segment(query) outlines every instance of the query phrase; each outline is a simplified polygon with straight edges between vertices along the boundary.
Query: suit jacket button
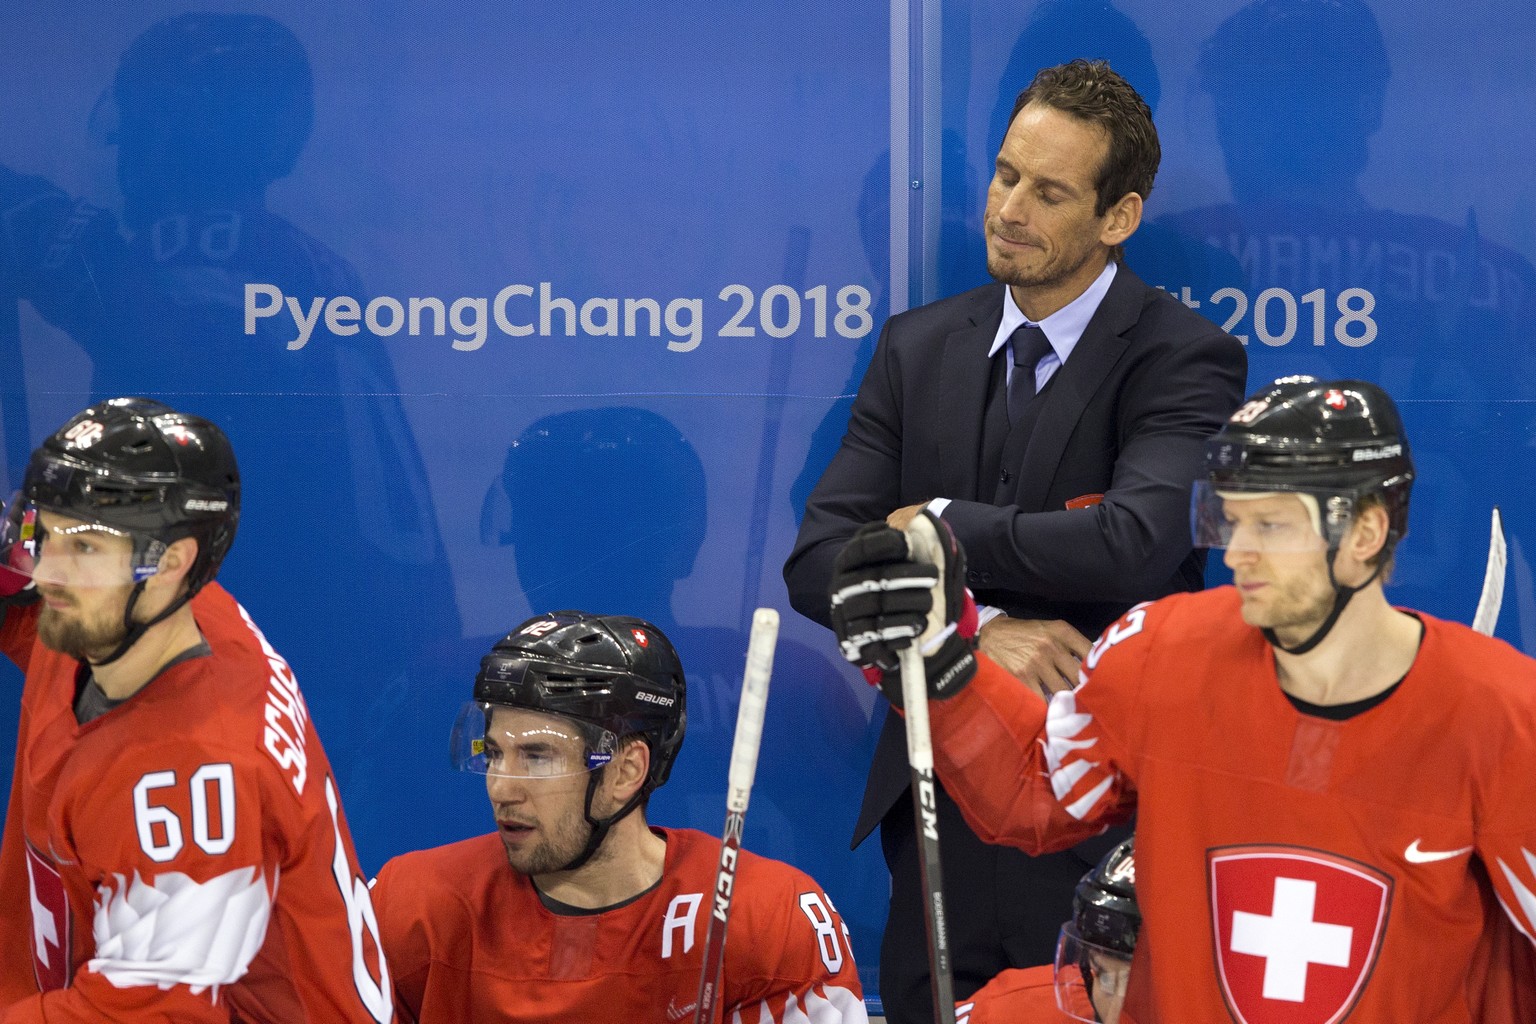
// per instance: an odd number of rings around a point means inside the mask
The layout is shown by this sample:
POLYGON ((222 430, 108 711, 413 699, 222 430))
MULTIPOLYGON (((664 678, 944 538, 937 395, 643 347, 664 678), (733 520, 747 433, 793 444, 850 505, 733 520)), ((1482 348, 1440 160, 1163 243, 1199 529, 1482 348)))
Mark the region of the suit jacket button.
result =
POLYGON ((976 583, 980 582, 981 574, 974 570, 968 570, 966 574, 967 580, 970 583, 976 583))
POLYGON ((984 584, 989 584, 992 580, 991 574, 987 572, 981 572, 981 582, 984 584))
POLYGON ((1001 473, 1000 479, 1001 483, 1006 484, 1011 483, 1012 476, 1010 472, 1004 469, 1001 473))

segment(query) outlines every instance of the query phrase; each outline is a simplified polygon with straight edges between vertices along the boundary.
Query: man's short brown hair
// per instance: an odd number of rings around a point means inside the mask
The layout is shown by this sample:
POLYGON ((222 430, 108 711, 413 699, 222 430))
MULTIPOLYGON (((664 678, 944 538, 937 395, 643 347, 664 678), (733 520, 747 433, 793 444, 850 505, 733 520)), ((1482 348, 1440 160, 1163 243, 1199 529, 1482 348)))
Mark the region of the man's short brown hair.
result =
POLYGON ((1095 215, 1101 217, 1127 193, 1134 192, 1147 200, 1160 162, 1160 146, 1150 107, 1129 83, 1112 70, 1107 61, 1077 59, 1065 64, 1040 70, 1027 88, 1016 98, 1009 125, 1026 105, 1036 102, 1102 128, 1108 136, 1109 150, 1095 180, 1096 196, 1095 215))

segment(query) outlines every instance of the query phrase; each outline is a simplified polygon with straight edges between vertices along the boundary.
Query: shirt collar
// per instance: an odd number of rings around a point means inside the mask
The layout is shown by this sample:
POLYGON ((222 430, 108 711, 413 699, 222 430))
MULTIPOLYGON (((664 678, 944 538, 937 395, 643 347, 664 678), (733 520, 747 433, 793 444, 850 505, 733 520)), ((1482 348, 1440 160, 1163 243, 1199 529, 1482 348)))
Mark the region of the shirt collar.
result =
MULTIPOLYGON (((1036 324, 1045 332, 1055 355, 1064 364, 1080 339, 1107 292, 1116 274, 1118 262, 1111 260, 1083 293, 1061 309, 1036 324)), ((1002 321, 988 354, 990 358, 1007 345, 1008 340, 1017 328, 1031 323, 1015 302, 1010 288, 1005 287, 1002 321)))

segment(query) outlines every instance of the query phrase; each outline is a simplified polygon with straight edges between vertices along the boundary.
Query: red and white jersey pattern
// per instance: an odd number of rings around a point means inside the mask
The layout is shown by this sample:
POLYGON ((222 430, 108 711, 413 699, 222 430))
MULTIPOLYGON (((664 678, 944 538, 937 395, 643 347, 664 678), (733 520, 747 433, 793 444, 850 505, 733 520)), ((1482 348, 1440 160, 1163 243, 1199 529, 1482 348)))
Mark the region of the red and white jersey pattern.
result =
POLYGON ((1489 1017, 1473 978, 1503 977, 1519 1003, 1536 983, 1523 968, 1510 980, 1512 962, 1529 963, 1529 948, 1492 952, 1501 914, 1528 938, 1536 934, 1536 687, 1536 663, 1498 641, 1425 615, 1422 646, 1409 673, 1383 703, 1341 722, 1299 713, 1280 689, 1272 650, 1259 631, 1241 622, 1238 594, 1228 587, 1135 607, 1100 638, 1083 664, 1081 685, 1046 704, 988 660, 969 688, 932 708, 937 771, 981 837, 1035 851, 1059 849, 1137 813, 1137 893, 1145 919, 1127 1009, 1139 1020, 1231 1020, 1246 1024, 1334 1024, 1341 1021, 1462 1022, 1489 1017))
POLYGON ((329 767, 291 670, 233 599, 217 585, 208 585, 190 604, 210 653, 174 664, 122 704, 81 726, 72 711, 80 665, 35 641, 37 607, 10 610, 0 631, 0 648, 26 671, 16 766, 0 861, 0 1024, 119 1021, 318 1022, 385 1024, 393 1019, 391 992, 367 889, 357 864, 329 767))
MULTIPOLYGON (((527 1024, 601 1020, 693 1024, 721 841, 694 830, 654 829, 668 841, 660 884, 628 904, 587 915, 558 915, 543 904, 529 879, 510 868, 500 838, 493 834, 392 859, 379 874, 373 891, 383 943, 395 978, 397 1005, 402 1019, 443 1024, 494 1020, 527 1024)), ((812 879, 789 865, 743 852, 736 877, 716 1021, 726 1024, 862 1024, 868 1019, 846 930, 830 900, 812 879)))

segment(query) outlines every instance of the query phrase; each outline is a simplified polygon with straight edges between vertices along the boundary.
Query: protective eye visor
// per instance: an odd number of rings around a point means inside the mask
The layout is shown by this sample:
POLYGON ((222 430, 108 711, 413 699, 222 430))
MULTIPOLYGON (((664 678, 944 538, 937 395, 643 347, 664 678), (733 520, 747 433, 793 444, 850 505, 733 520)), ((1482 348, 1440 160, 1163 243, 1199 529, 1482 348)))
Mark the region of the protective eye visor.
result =
MULTIPOLYGON (((74 519, 62 514, 55 516, 17 493, 6 507, 6 513, 0 525, 0 571, 26 580, 76 588, 130 586, 156 574, 167 547, 163 541, 96 522, 74 519)), ((12 590, 27 585, 19 582, 12 590)))
POLYGON ((1055 994, 1058 1007, 1066 1018, 1088 1024, 1117 1024, 1128 988, 1132 956, 1097 944, 1080 937, 1074 923, 1068 922, 1062 928, 1058 940, 1054 969, 1055 994))
POLYGON ((1206 480, 1196 481, 1192 490, 1190 520, 1194 547, 1260 551, 1265 553, 1320 550, 1341 540, 1353 520, 1360 496, 1352 489, 1324 489, 1206 480))
POLYGON ((468 701, 460 707, 450 738, 450 761, 457 770, 499 778, 550 779, 584 775, 609 763, 618 750, 618 736, 601 727, 558 715, 481 701, 468 701))

